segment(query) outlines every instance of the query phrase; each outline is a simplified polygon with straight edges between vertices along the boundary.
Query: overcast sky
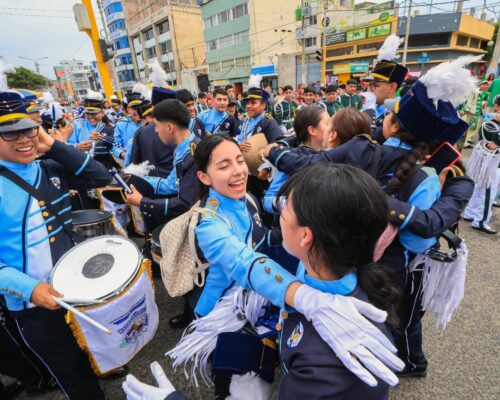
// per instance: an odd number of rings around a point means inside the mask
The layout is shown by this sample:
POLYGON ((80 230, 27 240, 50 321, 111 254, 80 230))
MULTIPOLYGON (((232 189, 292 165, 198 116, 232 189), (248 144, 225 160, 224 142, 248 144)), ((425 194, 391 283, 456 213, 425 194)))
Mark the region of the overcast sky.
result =
MULTIPOLYGON (((0 0, 0 56, 16 67, 22 66, 35 70, 34 62, 18 58, 21 56, 33 59, 44 57, 49 57, 40 61, 40 73, 54 80, 53 66, 59 65, 60 60, 73 58, 80 59, 87 63, 95 59, 90 39, 85 33, 79 32, 73 16, 72 5, 81 1, 75 0, 0 0)), ((94 10, 96 17, 100 15, 94 0, 93 1, 94 10)), ((99 16, 98 23, 102 27, 99 16)))

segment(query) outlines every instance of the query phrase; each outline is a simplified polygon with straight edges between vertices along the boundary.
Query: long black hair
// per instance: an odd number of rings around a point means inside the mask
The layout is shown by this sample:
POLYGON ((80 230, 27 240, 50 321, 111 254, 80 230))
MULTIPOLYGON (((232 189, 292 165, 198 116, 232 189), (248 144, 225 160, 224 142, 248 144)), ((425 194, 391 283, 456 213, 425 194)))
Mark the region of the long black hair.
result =
POLYGON ((305 107, 299 110, 296 115, 294 119, 294 129, 298 143, 303 144, 306 142, 309 137, 308 127, 317 127, 321 120, 322 114, 327 111, 322 107, 318 106, 312 107, 305 107))
POLYGON ((320 263, 341 278, 352 268, 357 268, 358 283, 375 306, 390 312, 388 322, 395 325, 396 317, 392 309, 394 304, 398 304, 399 293, 386 272, 373 261, 376 243, 388 224, 388 208, 385 196, 375 180, 365 172, 353 166, 327 163, 311 166, 293 175, 282 188, 277 196, 293 197, 292 206, 299 225, 309 227, 313 234, 313 240, 308 255, 309 263, 313 269, 320 263))
MULTIPOLYGON (((238 147, 238 143, 231 137, 227 135, 223 134, 213 135, 207 136, 201 140, 199 144, 196 147, 194 154, 194 158, 196 165, 196 170, 206 173, 212 157, 213 152, 217 146, 225 141, 233 142, 238 147)), ((206 196, 209 188, 198 180, 199 186, 200 184, 199 199, 200 199, 206 196)))

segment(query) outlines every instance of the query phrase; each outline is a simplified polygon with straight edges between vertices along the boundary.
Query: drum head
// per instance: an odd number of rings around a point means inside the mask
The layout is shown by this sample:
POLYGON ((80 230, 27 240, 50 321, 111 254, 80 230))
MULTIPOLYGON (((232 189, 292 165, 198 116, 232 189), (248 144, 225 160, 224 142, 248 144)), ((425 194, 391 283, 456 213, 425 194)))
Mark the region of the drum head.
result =
POLYGON ((90 210, 84 210, 72 211, 71 215, 72 217, 72 221, 73 225, 81 225, 92 224, 104 221, 111 218, 112 214, 107 211, 88 209, 90 210))
POLYGON ((165 225, 165 223, 154 230, 152 234, 152 242, 159 246, 160 246, 160 234, 165 225))
POLYGON ((124 199, 122 195, 122 189, 103 189, 101 192, 102 197, 114 203, 121 204, 126 204, 124 199))
POLYGON ((140 266, 142 257, 138 247, 129 239, 118 236, 101 236, 84 242, 74 247, 69 251, 58 261, 51 274, 51 282, 55 289, 68 298, 89 299, 106 299, 122 291, 135 276, 140 266))

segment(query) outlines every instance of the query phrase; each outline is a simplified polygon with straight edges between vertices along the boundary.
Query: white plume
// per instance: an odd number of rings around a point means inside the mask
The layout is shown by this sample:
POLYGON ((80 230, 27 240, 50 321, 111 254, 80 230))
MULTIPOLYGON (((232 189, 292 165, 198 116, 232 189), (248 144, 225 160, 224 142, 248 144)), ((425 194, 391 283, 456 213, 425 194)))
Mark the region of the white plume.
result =
POLYGON ((404 39, 399 37, 393 34, 386 38, 382 46, 379 50, 377 59, 380 61, 384 60, 389 61, 393 61, 399 58, 400 56, 397 51, 401 43, 403 43, 404 39))
POLYGON ((160 65, 157 59, 153 63, 147 64, 150 69, 151 67, 151 72, 149 78, 153 85, 153 87, 166 87, 167 85, 167 74, 160 65))
POLYGON ((123 173, 128 174, 135 175, 142 178, 143 177, 149 175, 150 172, 155 169, 154 165, 149 163, 149 161, 145 161, 139 164, 131 164, 126 167, 123 169, 123 173))
POLYGON ((478 90, 477 85, 477 80, 465 66, 472 63, 480 60, 483 56, 466 55, 458 58, 452 61, 444 62, 429 70, 424 76, 420 78, 420 82, 426 86, 428 97, 433 100, 434 104, 437 109, 438 100, 451 103, 456 107, 466 101, 468 95, 478 90))
POLYGON ((251 74, 249 78, 248 87, 249 88, 260 88, 261 83, 262 79, 262 76, 260 75, 251 74))
POLYGON ((50 105, 53 101, 54 103, 54 98, 51 92, 44 92, 40 100, 42 104, 50 105))
POLYGON ((4 92, 9 90, 9 88, 7 82, 7 78, 6 74, 15 72, 15 71, 14 67, 10 64, 8 64, 4 61, 0 59, 0 92, 4 92))
POLYGON ((86 99, 97 100, 104 100, 104 98, 102 94, 98 92, 87 89, 86 99))
POLYGON ((147 86, 140 82, 136 82, 138 83, 135 83, 132 89, 132 92, 141 94, 141 95, 144 99, 151 100, 151 90, 147 88, 147 86))

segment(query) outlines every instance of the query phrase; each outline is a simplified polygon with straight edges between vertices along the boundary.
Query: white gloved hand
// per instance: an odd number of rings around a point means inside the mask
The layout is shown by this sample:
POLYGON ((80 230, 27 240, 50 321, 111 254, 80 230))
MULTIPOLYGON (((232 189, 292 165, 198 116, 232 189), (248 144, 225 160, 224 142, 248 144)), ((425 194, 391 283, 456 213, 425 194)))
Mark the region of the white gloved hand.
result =
POLYGON ((333 350, 347 368, 370 386, 376 386, 377 382, 372 373, 390 385, 395 386, 399 381, 391 369, 399 371, 404 368, 404 363, 395 354, 397 350, 387 337, 366 318, 381 323, 387 319, 387 313, 367 303, 353 297, 325 293, 305 285, 301 285, 296 292, 294 299, 295 309, 304 315, 313 325, 316 330, 323 339, 333 350))
POLYGON ((128 374, 125 381, 123 382, 122 387, 127 396, 127 400, 164 400, 167 396, 176 390, 165 374, 162 368, 158 362, 154 361, 150 366, 153 375, 158 383, 158 387, 152 386, 139 381, 134 375, 128 374))

